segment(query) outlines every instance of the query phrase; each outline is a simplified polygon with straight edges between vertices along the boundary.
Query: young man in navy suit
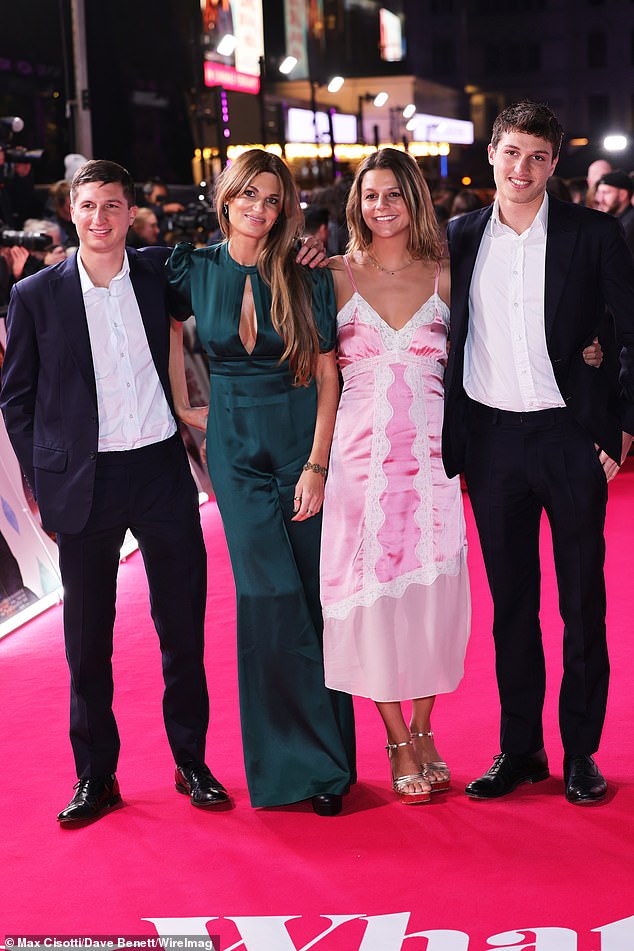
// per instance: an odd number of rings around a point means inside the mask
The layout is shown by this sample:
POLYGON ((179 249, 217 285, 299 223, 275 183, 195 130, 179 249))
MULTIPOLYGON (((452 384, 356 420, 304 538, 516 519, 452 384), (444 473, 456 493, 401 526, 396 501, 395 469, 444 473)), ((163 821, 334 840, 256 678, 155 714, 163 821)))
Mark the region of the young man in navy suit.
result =
POLYGON ((226 803, 229 796, 204 763, 209 702, 202 656, 206 594, 206 559, 195 487, 174 417, 168 375, 169 331, 164 264, 170 249, 150 247, 139 252, 125 247, 126 234, 135 216, 134 184, 128 172, 111 161, 89 161, 78 169, 71 184, 71 213, 80 241, 77 254, 13 286, 7 320, 7 339, 0 403, 13 448, 36 496, 45 529, 56 534, 64 592, 64 635, 71 680, 70 736, 79 780, 73 800, 57 817, 65 825, 93 820, 122 801, 116 776, 120 740, 113 712, 112 647, 117 575, 121 544, 128 528, 136 535, 147 573, 152 615, 160 640, 164 681, 163 712, 167 735, 176 764, 176 788, 201 808, 226 803))
POLYGON ((467 785, 467 796, 487 800, 507 794, 523 782, 537 782, 549 776, 542 729, 545 671, 539 616, 540 592, 539 529, 543 509, 551 524, 561 614, 564 622, 563 673, 559 702, 566 799, 575 804, 595 803, 605 798, 607 785, 592 757, 599 745, 606 708, 609 672, 605 625, 604 524, 608 482, 615 476, 631 445, 634 426, 634 262, 617 221, 609 216, 547 196, 545 186, 557 163, 563 130, 553 113, 544 105, 524 101, 506 109, 496 119, 488 152, 498 193, 494 205, 454 220, 448 229, 452 280, 451 347, 447 370, 443 457, 449 477, 464 471, 478 529, 494 605, 493 629, 501 710, 501 753, 483 776, 467 785), (614 386, 607 369, 585 365, 581 351, 596 335, 607 305, 613 313, 621 356, 620 392, 614 386))

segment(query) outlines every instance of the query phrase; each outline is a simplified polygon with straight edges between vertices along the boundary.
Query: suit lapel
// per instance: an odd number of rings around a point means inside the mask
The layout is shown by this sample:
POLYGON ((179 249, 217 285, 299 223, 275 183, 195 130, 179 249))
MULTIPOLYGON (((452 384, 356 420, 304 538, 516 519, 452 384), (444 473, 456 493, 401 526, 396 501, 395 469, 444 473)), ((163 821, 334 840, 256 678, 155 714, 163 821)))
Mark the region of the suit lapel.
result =
POLYGON ((546 340, 550 340, 560 299, 568 276, 578 231, 578 227, 566 213, 566 204, 549 196, 548 225, 545 266, 545 286, 544 309, 546 340))
POLYGON ((133 249, 126 249, 130 266, 130 276, 139 308, 152 358, 160 380, 166 394, 170 393, 169 382, 167 375, 167 363, 165 358, 166 346, 166 322, 162 318, 166 311, 165 302, 165 285, 161 278, 161 274, 154 269, 151 264, 133 249))
POLYGON ((468 327, 468 310, 469 292, 474 268, 482 236, 492 214, 492 205, 481 211, 467 217, 462 227, 457 229, 456 242, 452 241, 451 251, 452 269, 452 288, 451 333, 453 341, 465 341, 468 327))
POLYGON ((72 354, 78 369, 86 384, 96 408, 97 404, 96 386, 90 339, 76 257, 75 254, 62 264, 50 283, 50 290, 56 312, 68 347, 72 354))

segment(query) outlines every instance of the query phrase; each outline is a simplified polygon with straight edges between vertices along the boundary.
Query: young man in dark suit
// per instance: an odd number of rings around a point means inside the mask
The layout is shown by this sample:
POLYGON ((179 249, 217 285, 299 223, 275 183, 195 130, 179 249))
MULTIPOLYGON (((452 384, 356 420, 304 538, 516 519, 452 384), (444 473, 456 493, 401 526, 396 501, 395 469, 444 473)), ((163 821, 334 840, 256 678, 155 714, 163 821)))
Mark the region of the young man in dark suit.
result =
POLYGON ((634 428, 634 263, 618 223, 612 217, 546 196, 546 184, 556 165, 563 131, 553 113, 544 105, 523 101, 503 111, 495 121, 488 151, 497 189, 495 205, 454 220, 449 227, 452 283, 451 348, 447 370, 443 457, 448 475, 464 472, 478 528, 494 605, 493 629, 501 710, 501 752, 488 772, 467 786, 467 795, 481 799, 497 798, 513 790, 519 783, 541 781, 549 776, 542 729, 545 671, 539 616, 540 591, 539 532, 541 513, 545 510, 551 525, 561 613, 564 623, 564 668, 559 707, 566 799, 581 805, 603 800, 607 786, 591 755, 598 749, 605 714, 609 673, 605 626, 604 523, 608 481, 615 476, 629 449, 634 428), (616 394, 607 370, 586 365, 581 351, 595 336, 607 305, 614 315, 621 356, 620 392, 616 394))
POLYGON ((62 824, 80 823, 97 818, 122 801, 116 776, 120 740, 113 712, 112 646, 119 553, 128 527, 138 539, 148 578, 152 615, 160 640, 165 688, 163 700, 164 723, 176 764, 176 788, 201 807, 225 803, 229 796, 204 763, 209 700, 203 663, 206 562, 195 487, 174 418, 168 375, 169 325, 163 269, 169 249, 152 247, 139 252, 125 247, 126 233, 135 216, 134 184, 128 172, 113 162, 89 161, 76 172, 71 185, 71 212, 80 242, 76 255, 17 284, 12 291, 7 320, 7 339, 0 403, 12 445, 38 501, 44 527, 57 536, 64 593, 64 635, 71 680, 70 736, 79 780, 73 800, 57 817, 62 824))

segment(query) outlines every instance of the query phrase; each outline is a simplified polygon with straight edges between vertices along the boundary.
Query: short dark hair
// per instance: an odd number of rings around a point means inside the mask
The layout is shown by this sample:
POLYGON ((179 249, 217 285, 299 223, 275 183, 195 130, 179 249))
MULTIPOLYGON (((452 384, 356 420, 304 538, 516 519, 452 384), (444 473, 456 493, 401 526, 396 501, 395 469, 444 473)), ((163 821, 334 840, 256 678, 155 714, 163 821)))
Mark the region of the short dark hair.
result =
POLYGON ((128 170, 114 162, 106 160, 90 160, 79 167, 72 178, 70 186, 71 202, 74 202, 78 188, 85 184, 97 182, 104 184, 117 183, 122 186, 123 192, 129 206, 136 205, 135 188, 134 182, 128 170))
POLYGON ((547 104, 524 100, 508 107, 499 114, 493 124, 491 143, 492 147, 496 148, 503 134, 510 132, 520 132, 541 138, 551 144, 553 160, 559 155, 563 134, 563 130, 557 118, 547 104))
POLYGON ((317 205, 308 205, 304 210, 304 229, 306 233, 315 234, 320 227, 324 225, 328 226, 329 218, 329 213, 327 208, 317 205))

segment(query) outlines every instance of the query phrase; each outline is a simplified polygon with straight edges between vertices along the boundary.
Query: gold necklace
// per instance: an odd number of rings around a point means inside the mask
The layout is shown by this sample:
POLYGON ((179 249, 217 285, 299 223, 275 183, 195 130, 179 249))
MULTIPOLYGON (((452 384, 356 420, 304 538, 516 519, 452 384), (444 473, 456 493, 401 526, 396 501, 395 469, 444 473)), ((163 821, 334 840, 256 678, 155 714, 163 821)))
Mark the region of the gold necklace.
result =
POLYGON ((411 258, 408 263, 397 268, 393 269, 387 268, 380 263, 368 248, 366 251, 372 265, 381 271, 392 276, 401 271, 404 270, 413 264, 418 259, 414 258, 411 258))

